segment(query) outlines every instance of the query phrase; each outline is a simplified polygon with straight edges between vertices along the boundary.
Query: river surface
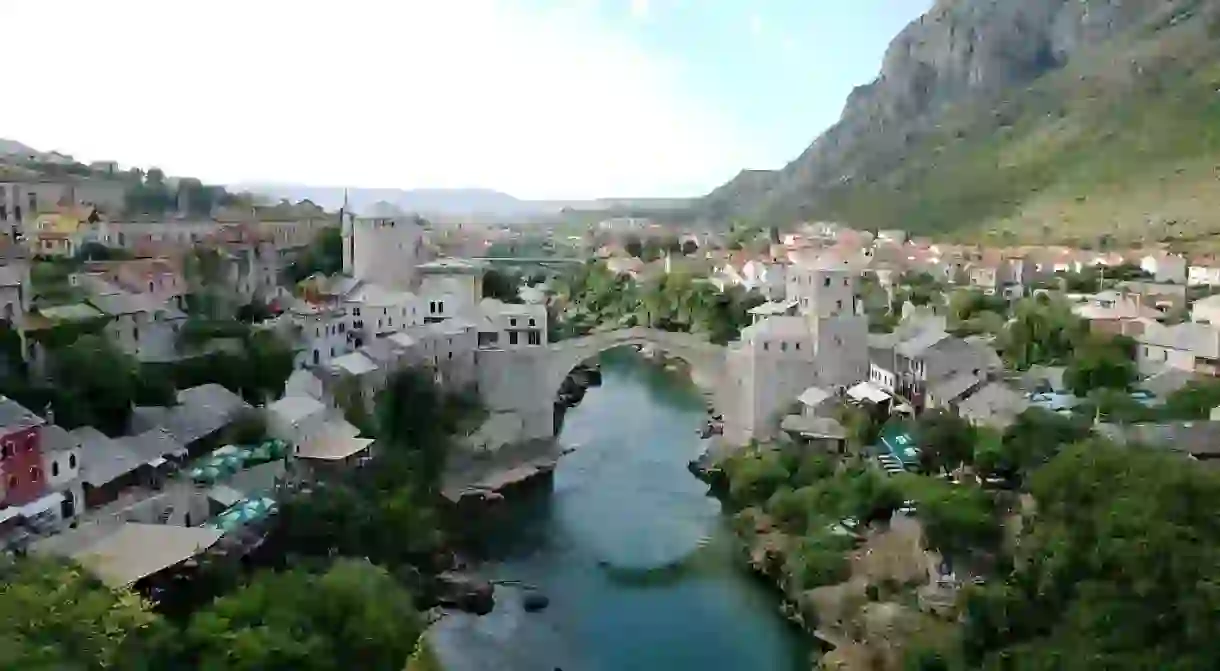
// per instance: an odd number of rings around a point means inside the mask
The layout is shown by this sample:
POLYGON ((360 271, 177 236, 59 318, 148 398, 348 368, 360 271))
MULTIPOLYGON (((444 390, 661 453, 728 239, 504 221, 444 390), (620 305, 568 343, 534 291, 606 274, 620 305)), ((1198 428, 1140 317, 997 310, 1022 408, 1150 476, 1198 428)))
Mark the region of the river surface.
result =
POLYGON ((431 635, 448 671, 808 671, 809 649, 800 633, 779 615, 777 597, 735 563, 732 537, 717 501, 707 495, 707 487, 688 472, 686 464, 704 449, 697 432, 708 416, 701 395, 684 376, 647 361, 629 349, 619 349, 602 356, 603 384, 589 391, 580 405, 569 411, 559 440, 576 451, 563 458, 554 476, 553 489, 515 501, 496 520, 488 548, 492 559, 483 569, 492 578, 525 582, 550 597, 550 607, 540 613, 523 613, 518 589, 498 588, 495 612, 482 618, 464 614, 446 617, 431 635))

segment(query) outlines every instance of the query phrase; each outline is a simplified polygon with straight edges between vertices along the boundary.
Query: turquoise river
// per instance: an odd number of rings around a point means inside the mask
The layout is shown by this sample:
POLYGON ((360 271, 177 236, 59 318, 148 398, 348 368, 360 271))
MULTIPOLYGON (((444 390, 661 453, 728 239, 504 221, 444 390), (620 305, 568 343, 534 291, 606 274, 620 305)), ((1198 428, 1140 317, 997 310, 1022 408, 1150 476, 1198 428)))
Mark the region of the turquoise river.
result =
POLYGON ((513 501, 506 512, 496 517, 485 572, 493 578, 535 586, 551 599, 548 609, 534 614, 522 611, 519 589, 498 587, 496 611, 485 617, 462 615, 445 618, 433 632, 433 643, 449 671, 808 671, 810 650, 802 635, 779 615, 777 596, 735 562, 732 536, 718 502, 707 495, 707 487, 688 472, 687 463, 705 447, 697 432, 708 417, 700 393, 684 376, 648 361, 628 348, 602 355, 603 379, 566 418, 559 440, 576 451, 561 460, 551 488, 513 501))

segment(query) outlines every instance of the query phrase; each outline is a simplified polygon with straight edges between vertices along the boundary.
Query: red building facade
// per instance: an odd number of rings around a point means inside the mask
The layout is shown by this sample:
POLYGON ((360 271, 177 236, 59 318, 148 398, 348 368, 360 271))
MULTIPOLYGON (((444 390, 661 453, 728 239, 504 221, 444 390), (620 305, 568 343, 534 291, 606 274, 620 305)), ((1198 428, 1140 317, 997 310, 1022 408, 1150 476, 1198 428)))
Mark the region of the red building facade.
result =
POLYGON ((0 490, 0 506, 21 506, 36 500, 46 492, 47 480, 43 468, 40 428, 43 420, 10 399, 2 399, 0 403, 0 481, 4 482, 0 490))

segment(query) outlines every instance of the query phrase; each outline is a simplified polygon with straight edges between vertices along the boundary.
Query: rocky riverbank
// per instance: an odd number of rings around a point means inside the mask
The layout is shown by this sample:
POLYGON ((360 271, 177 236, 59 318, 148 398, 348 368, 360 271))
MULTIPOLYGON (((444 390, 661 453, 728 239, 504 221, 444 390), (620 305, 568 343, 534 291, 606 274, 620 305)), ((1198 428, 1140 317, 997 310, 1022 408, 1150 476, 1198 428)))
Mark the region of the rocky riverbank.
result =
POLYGON ((817 666, 852 671, 902 670, 904 652, 912 648, 936 648, 954 634, 954 624, 941 616, 951 614, 951 602, 931 580, 940 558, 926 550, 921 527, 915 517, 899 514, 848 530, 838 523, 829 532, 797 533, 768 513, 769 504, 734 505, 730 492, 744 484, 750 473, 730 466, 725 446, 719 446, 719 456, 710 452, 690 465, 692 473, 704 480, 733 516, 733 530, 739 542, 742 564, 777 590, 783 615, 817 641, 823 652, 817 666), (835 552, 841 553, 842 565, 837 565, 835 552))

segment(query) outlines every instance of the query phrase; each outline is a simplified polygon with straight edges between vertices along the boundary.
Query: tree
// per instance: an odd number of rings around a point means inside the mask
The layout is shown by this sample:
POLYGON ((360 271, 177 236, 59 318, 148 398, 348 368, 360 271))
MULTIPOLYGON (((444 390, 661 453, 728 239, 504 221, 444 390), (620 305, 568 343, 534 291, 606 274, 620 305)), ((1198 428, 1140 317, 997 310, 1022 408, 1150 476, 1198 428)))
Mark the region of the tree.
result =
POLYGON ((420 474, 422 483, 427 486, 435 486, 444 467, 451 444, 451 437, 458 429, 462 421, 474 411, 474 403, 462 397, 445 393, 425 371, 418 369, 405 369, 391 375, 385 387, 376 397, 374 415, 381 458, 403 461, 420 474))
POLYGON ((386 571, 362 560, 346 559, 335 562, 324 574, 312 574, 299 570, 260 573, 249 585, 220 599, 192 617, 183 639, 184 659, 193 660, 197 668, 217 670, 281 670, 324 671, 357 668, 372 671, 401 671, 423 628, 410 596, 386 571))
POLYGON ((1027 478, 1038 468, 1050 460, 1062 449, 1068 445, 1084 439, 1091 434, 1089 422, 1063 416, 1045 409, 1033 407, 1018 415, 1015 422, 1006 429, 1002 438, 999 461, 1003 467, 1019 474, 1023 479, 1027 478))
POLYGON ((1028 518, 1012 572, 1002 580, 967 592, 962 643, 967 668, 1058 668, 1122 670, 1171 669, 1184 671, 1213 668, 1216 661, 1212 642, 1220 635, 1220 589, 1220 529, 1212 509, 1199 503, 1220 498, 1220 475, 1175 455, 1151 450, 1123 448, 1095 439, 1068 447, 1034 475, 1031 490, 1037 504, 1037 514, 1028 518))
POLYGON ((915 431, 915 439, 920 451, 920 460, 925 472, 931 473, 951 471, 970 461, 974 453, 976 434, 971 424, 954 413, 943 409, 933 409, 923 413, 918 420, 915 431))
POLYGON ((1089 335, 1075 348, 1064 373, 1064 383, 1078 396, 1087 396, 1091 390, 1102 389, 1128 390, 1138 375, 1134 361, 1135 341, 1125 336, 1112 337, 1097 335, 1089 335))
POLYGON ((321 230, 308 247, 285 269, 285 273, 290 282, 297 283, 315 274, 320 274, 328 276, 341 272, 343 268, 343 244, 342 231, 339 226, 330 226, 321 230))
POLYGON ((928 543, 946 556, 965 557, 997 548, 1002 538, 1002 531, 994 503, 987 493, 978 487, 954 484, 943 479, 909 474, 897 475, 898 484, 906 499, 915 501, 928 543))
POLYGON ((141 651, 151 640, 161 623, 148 604, 132 591, 108 589, 79 566, 61 561, 30 557, 13 560, 0 560, 0 647, 0 669, 142 669, 138 661, 144 655, 141 651))
POLYGON ((88 334, 81 336, 72 344, 50 351, 50 375, 56 387, 61 393, 75 397, 89 409, 88 423, 109 435, 120 435, 125 431, 132 406, 137 397, 154 389, 153 393, 165 393, 163 388, 158 392, 153 388, 141 386, 138 361, 120 350, 104 336, 88 334))
POLYGON ((636 258, 642 258, 644 247, 643 241, 637 236, 631 236, 626 238, 623 244, 624 251, 629 255, 636 258))
POLYGON ((123 260, 132 258, 131 253, 124 249, 118 248, 111 248, 99 242, 93 241, 87 241, 81 245, 77 252, 76 257, 77 261, 100 261, 123 260))
POLYGON ((520 282, 519 278, 506 272, 491 268, 484 273, 482 284, 482 297, 495 299, 507 303, 521 303, 518 287, 520 282))
POLYGON ((1022 300, 1016 305, 1014 318, 1004 331, 1000 339, 1001 351, 1006 361, 1017 370, 1026 370, 1031 366, 1039 364, 1062 364, 1067 362, 1078 344, 1088 336, 1088 324, 1071 313, 1071 307, 1062 301, 1041 296, 1022 300))
POLYGON ((1197 419, 1207 419, 1212 409, 1220 406, 1220 382, 1213 380, 1193 381, 1173 392, 1167 397, 1160 413, 1166 419, 1188 420, 1197 419))
POLYGON ((291 346, 273 331, 256 329, 245 339, 241 366, 244 379, 240 391, 244 397, 260 402, 278 397, 283 391, 285 384, 295 368, 295 353, 291 346))

